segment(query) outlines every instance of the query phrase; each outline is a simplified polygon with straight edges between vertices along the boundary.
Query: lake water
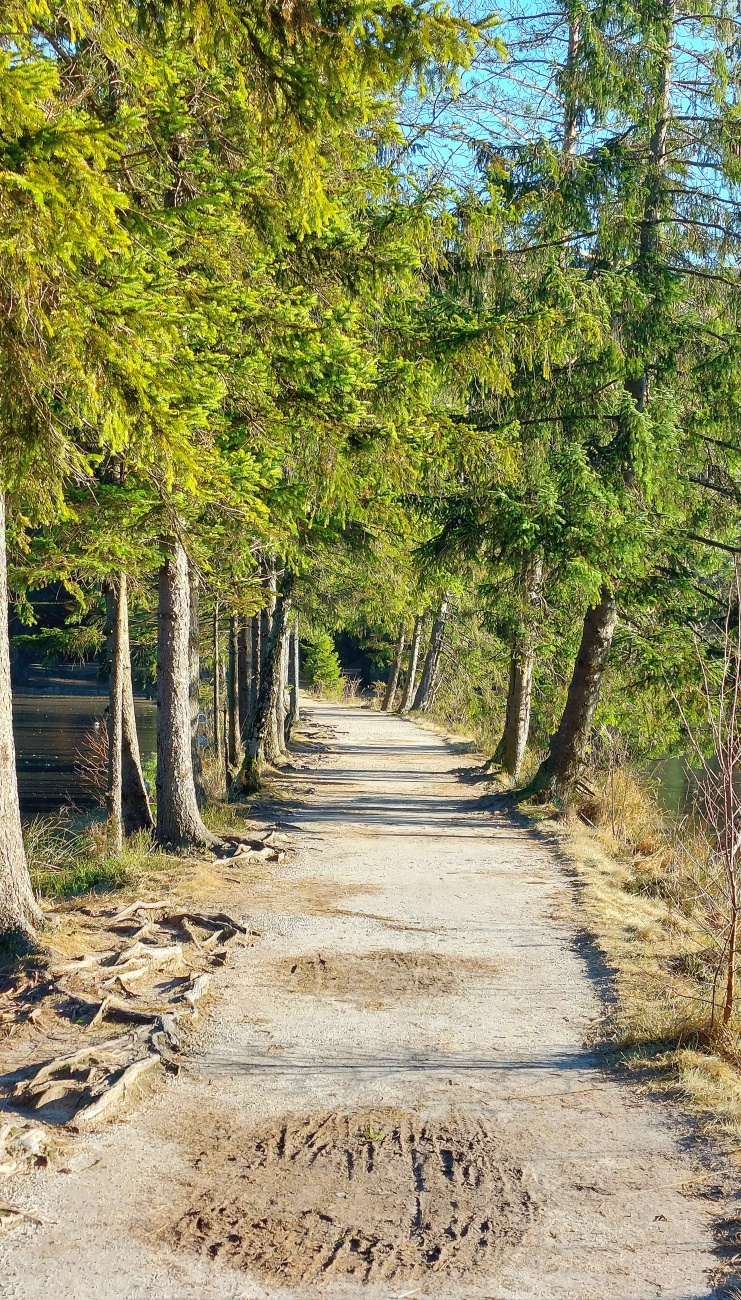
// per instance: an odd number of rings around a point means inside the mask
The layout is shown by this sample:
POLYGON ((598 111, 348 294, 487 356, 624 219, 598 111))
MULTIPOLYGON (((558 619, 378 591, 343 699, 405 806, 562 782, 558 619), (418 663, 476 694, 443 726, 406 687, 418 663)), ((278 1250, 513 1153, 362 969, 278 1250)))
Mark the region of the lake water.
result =
MULTIPOLYGON (((14 725, 19 792, 22 815, 27 818, 56 811, 60 806, 71 803, 84 809, 96 806, 96 799, 75 768, 97 721, 104 727, 103 712, 109 702, 106 694, 43 692, 15 693, 13 701, 14 725)), ((156 751, 156 703, 144 698, 135 701, 140 748, 144 759, 156 751)))
POLYGON ((690 811, 697 789, 696 782, 699 776, 688 764, 687 760, 681 757, 666 757, 651 764, 648 769, 659 802, 665 811, 682 814, 690 811))
MULTIPOLYGON (((25 818, 52 813, 65 804, 87 809, 96 806, 97 800, 76 768, 98 721, 99 729, 105 726, 104 713, 108 700, 94 666, 85 665, 78 668, 67 668, 58 676, 36 665, 29 672, 31 690, 14 692, 13 704, 16 753, 21 811, 25 818)), ((694 792, 690 771, 684 758, 667 757, 650 764, 649 771, 660 802, 668 812, 683 813, 690 809, 694 792)), ((137 698, 135 702, 140 748, 144 761, 156 752, 156 703, 149 698, 137 698)))

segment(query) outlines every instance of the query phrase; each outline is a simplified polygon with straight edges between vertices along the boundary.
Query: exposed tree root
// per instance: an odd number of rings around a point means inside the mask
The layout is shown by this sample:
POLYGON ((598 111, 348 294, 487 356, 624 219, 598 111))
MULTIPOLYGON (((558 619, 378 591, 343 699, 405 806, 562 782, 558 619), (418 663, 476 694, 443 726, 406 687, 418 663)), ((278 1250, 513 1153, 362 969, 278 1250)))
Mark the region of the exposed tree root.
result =
POLYGON ((209 986, 211 977, 204 973, 193 980, 190 988, 184 995, 184 999, 191 1006, 194 1016, 198 1015, 197 1007, 197 1003, 205 994, 209 986))
POLYGON ((93 1123, 125 1099, 126 1092, 138 1081, 161 1064, 159 1053, 153 1052, 131 1063, 116 1081, 108 1085, 96 1100, 76 1111, 73 1122, 75 1128, 93 1123))

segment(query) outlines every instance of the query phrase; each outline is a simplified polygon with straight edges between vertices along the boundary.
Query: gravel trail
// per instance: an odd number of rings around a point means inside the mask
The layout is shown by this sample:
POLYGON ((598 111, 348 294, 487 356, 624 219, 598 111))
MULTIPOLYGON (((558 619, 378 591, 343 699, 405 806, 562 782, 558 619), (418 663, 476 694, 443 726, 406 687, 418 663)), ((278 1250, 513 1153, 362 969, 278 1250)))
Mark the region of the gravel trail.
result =
POLYGON ((410 721, 358 708, 312 703, 309 717, 327 751, 282 776, 280 784, 299 854, 274 870, 254 912, 247 892, 239 903, 263 934, 222 976, 222 995, 192 1068, 168 1082, 127 1121, 80 1141, 66 1171, 19 1180, 15 1197, 43 1220, 4 1237, 0 1273, 8 1300, 267 1300, 310 1300, 315 1296, 384 1300, 645 1300, 697 1300, 714 1295, 715 1223, 730 1211, 705 1195, 708 1170, 693 1159, 691 1138, 672 1113, 606 1073, 583 1045, 599 1012, 596 990, 568 927, 570 887, 554 852, 518 818, 482 810, 476 788, 458 775, 470 761, 410 721))

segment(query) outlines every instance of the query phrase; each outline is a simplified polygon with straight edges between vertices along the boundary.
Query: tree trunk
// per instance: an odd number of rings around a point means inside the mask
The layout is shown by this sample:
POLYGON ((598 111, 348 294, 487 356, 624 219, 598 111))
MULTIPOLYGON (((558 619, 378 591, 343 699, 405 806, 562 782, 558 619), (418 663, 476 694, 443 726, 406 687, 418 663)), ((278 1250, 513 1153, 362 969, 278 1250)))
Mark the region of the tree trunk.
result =
POLYGON ((540 795, 543 799, 553 795, 562 802, 569 801, 584 765, 591 727, 599 696, 601 683, 617 621, 615 593, 603 587, 599 604, 587 610, 580 647, 573 672, 565 707, 558 729, 551 739, 548 756, 541 765, 526 793, 540 795))
POLYGON ((285 734, 286 740, 288 744, 293 726, 300 718, 299 689, 299 640, 298 613, 295 614, 293 628, 290 634, 289 664, 290 707, 286 721, 285 734))
POLYGON ((532 644, 517 638, 513 646, 510 659, 508 688, 505 719, 503 734, 493 756, 493 763, 500 765, 514 780, 518 778, 524 759, 529 733, 532 691, 532 681, 535 655, 532 644))
MULTIPOLYGON (((265 672, 276 607, 277 576, 274 559, 268 574, 267 588, 269 593, 269 601, 261 616, 261 673, 260 690, 262 685, 262 676, 265 672)), ((279 762, 283 751, 279 740, 278 717, 278 691, 276 686, 271 693, 272 706, 267 720, 264 739, 264 754, 267 762, 274 763, 279 762)), ((277 672, 277 664, 270 671, 277 672)))
POLYGON ((392 708, 395 697, 405 642, 405 629, 402 625, 396 645, 389 678, 382 704, 382 711, 388 711, 392 708))
POLYGON ((417 711, 425 711, 430 707, 431 699, 441 653, 450 602, 450 594, 446 593, 441 603, 434 621, 430 638, 430 642, 418 688, 414 699, 413 708, 417 711))
POLYGON ((19 804, 13 731, 8 618, 7 568, 4 496, 0 492, 0 937, 26 945, 34 941, 34 929, 42 924, 43 916, 35 901, 29 875, 23 839, 19 804))
POLYGON ((157 804, 156 837, 160 845, 184 848, 213 845, 215 838, 204 825, 198 808, 193 770, 191 728, 189 653, 190 627, 190 593, 187 558, 182 543, 176 541, 171 544, 171 553, 159 571, 157 695, 157 804))
POLYGON ((221 674, 219 630, 219 603, 218 598, 214 596, 213 625, 213 726, 215 754, 217 769, 221 770, 223 762, 223 745, 221 707, 221 674))
POLYGON ((123 610, 126 606, 126 575, 120 572, 117 584, 110 583, 111 601, 113 616, 111 628, 111 653, 108 722, 108 777, 106 799, 112 851, 115 856, 120 856, 123 848, 122 803, 122 725, 123 703, 123 666, 122 662, 123 640, 121 623, 123 610))
POLYGON ((403 714, 408 714, 414 694, 418 657, 423 625, 423 615, 416 615, 415 620, 413 635, 410 647, 410 658, 407 677, 398 713, 403 714))
POLYGON ((524 590, 524 618, 513 639, 511 653, 505 721, 503 733, 493 757, 493 762, 499 764, 515 781, 520 773, 528 741, 531 711, 533 669, 535 656, 533 640, 535 632, 536 610, 542 579, 542 557, 538 556, 524 567, 522 574, 524 590))
POLYGON ((277 694, 276 709, 277 732, 279 746, 282 754, 286 755, 286 724, 288 713, 286 706, 286 694, 288 682, 288 668, 290 631, 286 624, 282 635, 280 651, 280 688, 277 694))
POLYGON ((567 77, 567 82, 564 109, 564 123, 563 154, 570 157, 574 152, 577 140, 577 119, 576 102, 570 76, 573 72, 579 52, 580 34, 578 21, 572 20, 569 26, 566 67, 567 77))
POLYGON ((723 1025, 728 1027, 733 1015, 735 995, 735 971, 738 910, 735 867, 731 866, 729 874, 730 894, 730 920, 727 950, 727 966, 726 987, 723 1014, 723 1025))
POLYGON ((227 748, 228 766, 235 770, 238 765, 240 756, 240 745, 237 686, 238 638, 237 617, 232 613, 229 623, 227 696, 228 721, 227 732, 227 748))
POLYGON ((252 670, 252 651, 249 620, 245 615, 239 617, 237 645, 237 694, 239 729, 240 742, 242 747, 245 743, 250 721, 250 686, 252 670))
POLYGON ((200 619, 199 615, 200 597, 199 578, 193 567, 189 565, 189 637, 188 642, 189 664, 189 703, 193 776, 197 801, 200 807, 205 801, 205 792, 202 779, 202 764, 200 742, 201 729, 200 724, 200 619))
MULTIPOLYGON (((120 647, 121 671, 121 817, 124 835, 134 835, 139 831, 151 831, 155 825, 142 769, 142 757, 139 750, 139 737, 136 731, 136 714, 134 706, 134 685, 131 679, 131 647, 129 639, 129 595, 125 573, 122 573, 116 594, 116 639, 120 647)), ((110 711, 113 715, 113 702, 110 711)))
POLYGON ((251 618, 251 656, 252 670, 250 682, 250 693, 249 712, 250 720, 254 715, 256 710, 259 691, 261 666, 262 662, 261 616, 257 614, 251 618))
POLYGON ((248 733, 245 755, 240 775, 241 788, 247 793, 254 792, 259 786, 261 771, 265 762, 274 762, 274 754, 271 750, 271 721, 275 719, 276 700, 277 692, 282 686, 280 667, 280 651, 290 609, 293 581, 292 574, 284 573, 281 592, 277 599, 269 634, 266 643, 256 709, 248 733))

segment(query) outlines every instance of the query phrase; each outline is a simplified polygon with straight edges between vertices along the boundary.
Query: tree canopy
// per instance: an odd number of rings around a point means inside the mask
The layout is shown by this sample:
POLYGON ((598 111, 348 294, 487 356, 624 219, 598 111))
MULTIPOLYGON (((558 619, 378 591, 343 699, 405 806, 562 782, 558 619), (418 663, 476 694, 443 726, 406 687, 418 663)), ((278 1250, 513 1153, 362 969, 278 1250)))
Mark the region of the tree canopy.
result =
MULTIPOLYGON (((297 624, 323 666, 336 661, 327 637, 343 631, 368 653, 378 677, 415 683, 411 654, 423 672, 414 707, 440 704, 452 722, 487 717, 495 760, 518 779, 529 746, 543 759, 530 792, 567 801, 601 727, 618 728, 640 758, 679 744, 682 710, 699 709, 698 658, 713 661, 721 592, 738 549, 740 356, 738 247, 741 188, 737 18, 718 0, 684 11, 675 1, 563 3, 545 15, 517 4, 501 14, 423 0, 263 3, 17 0, 6 6, 0 52, 0 454, 6 500, 10 595, 27 649, 36 635, 33 592, 60 580, 76 603, 66 634, 93 655, 124 626, 110 605, 130 601, 152 664, 158 642, 158 691, 172 728, 197 727, 201 651, 217 684, 227 637, 230 668, 229 780, 243 788, 282 747, 285 640, 297 624), (214 620, 214 650, 206 652, 197 611, 214 620), (177 693, 190 654, 191 693, 177 693)), ((2 926, 26 931, 35 919, 24 880, 19 818, 0 858, 9 887, 2 926)), ((197 838, 198 741, 176 780, 194 787, 189 810, 156 825, 163 843, 197 838)), ((0 782, 14 807, 12 751, 0 782)), ((0 730, 10 728, 9 664, 6 688, 0 730)))

